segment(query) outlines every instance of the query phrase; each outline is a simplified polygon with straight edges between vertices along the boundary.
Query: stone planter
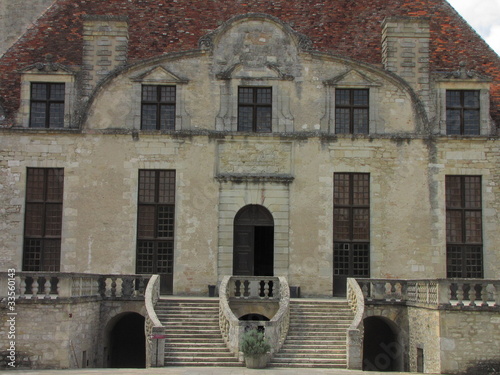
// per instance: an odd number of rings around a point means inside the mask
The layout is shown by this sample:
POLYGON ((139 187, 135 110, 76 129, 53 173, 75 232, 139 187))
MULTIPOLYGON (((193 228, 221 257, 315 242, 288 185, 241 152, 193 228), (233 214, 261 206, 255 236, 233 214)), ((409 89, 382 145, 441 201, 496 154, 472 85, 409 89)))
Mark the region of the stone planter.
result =
POLYGON ((252 357, 245 356, 245 363, 247 368, 254 369, 262 369, 266 367, 269 360, 269 354, 264 354, 258 356, 252 357))

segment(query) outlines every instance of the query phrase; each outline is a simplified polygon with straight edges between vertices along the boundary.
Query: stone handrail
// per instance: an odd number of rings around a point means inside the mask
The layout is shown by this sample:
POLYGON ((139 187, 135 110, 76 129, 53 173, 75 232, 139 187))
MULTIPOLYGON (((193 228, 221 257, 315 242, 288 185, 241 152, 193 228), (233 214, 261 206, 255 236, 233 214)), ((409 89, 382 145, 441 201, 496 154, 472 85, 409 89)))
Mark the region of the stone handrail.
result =
POLYGON ((290 314, 290 294, 288 282, 285 277, 265 277, 243 276, 225 276, 222 280, 219 289, 219 322, 222 335, 229 349, 235 356, 241 360, 239 350, 240 338, 247 328, 255 326, 263 326, 265 330, 265 335, 271 346, 271 353, 278 351, 283 344, 288 333, 290 314), (239 321, 232 311, 229 304, 230 300, 245 301, 274 301, 279 303, 278 310, 270 321, 239 321))
POLYGON ((288 283, 285 277, 279 276, 279 307, 277 312, 269 322, 264 322, 265 332, 266 337, 271 346, 271 353, 279 352, 285 340, 288 333, 290 317, 290 291, 288 283))
POLYGON ((413 305, 422 305, 439 308, 496 309, 500 309, 500 280, 476 279, 435 279, 413 280, 391 279, 357 279, 367 303, 401 303, 413 305))
POLYGON ((159 320, 155 311, 155 307, 160 296, 160 275, 152 275, 147 285, 145 293, 145 303, 146 311, 145 324, 146 346, 146 367, 163 367, 164 365, 165 329, 159 320))
POLYGON ((7 296, 7 284, 8 280, 15 279, 16 299, 22 299, 41 300, 67 298, 90 297, 99 297, 105 299, 143 299, 146 285, 151 275, 127 275, 105 274, 72 273, 52 272, 24 272, 17 272, 14 277, 4 272, 0 273, 0 296, 7 296))
POLYGON ((347 369, 362 369, 362 353, 363 335, 362 322, 364 314, 364 298, 362 290, 354 278, 347 278, 347 300, 350 307, 354 314, 353 320, 347 331, 347 369))
POLYGON ((275 277, 245 276, 232 276, 229 281, 228 286, 229 287, 228 296, 231 299, 247 299, 270 300, 279 300, 279 278, 275 277))
POLYGON ((239 358, 239 344, 240 340, 239 333, 239 321, 232 311, 229 305, 229 290, 228 285, 231 279, 231 276, 224 276, 219 287, 219 324, 223 338, 230 351, 234 354, 236 358, 239 358))

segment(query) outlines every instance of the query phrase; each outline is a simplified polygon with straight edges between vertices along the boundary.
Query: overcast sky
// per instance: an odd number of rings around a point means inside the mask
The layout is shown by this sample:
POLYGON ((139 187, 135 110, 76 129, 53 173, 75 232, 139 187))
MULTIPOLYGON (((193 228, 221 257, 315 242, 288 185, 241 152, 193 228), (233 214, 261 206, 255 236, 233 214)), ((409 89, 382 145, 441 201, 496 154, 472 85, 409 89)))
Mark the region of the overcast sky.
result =
POLYGON ((461 15, 482 37, 496 52, 496 53, 500 55, 500 0, 447 0, 461 15))

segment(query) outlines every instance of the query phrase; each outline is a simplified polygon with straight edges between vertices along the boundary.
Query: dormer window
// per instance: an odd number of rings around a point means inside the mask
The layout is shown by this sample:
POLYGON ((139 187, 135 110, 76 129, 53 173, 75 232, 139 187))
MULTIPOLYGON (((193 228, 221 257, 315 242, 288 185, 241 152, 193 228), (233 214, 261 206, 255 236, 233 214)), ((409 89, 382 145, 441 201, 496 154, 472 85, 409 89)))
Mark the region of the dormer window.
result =
POLYGON ((31 83, 30 108, 30 114, 29 127, 36 128, 60 128, 64 127, 64 119, 65 83, 31 83))
POLYGON ((446 131, 448 135, 480 135, 480 94, 479 90, 446 90, 446 131))
POLYGON ((141 125, 141 130, 175 130, 176 105, 176 86, 170 85, 142 85, 142 92, 141 125))
POLYGON ((369 89, 336 89, 335 94, 335 134, 369 134, 369 89))
POLYGON ((272 132, 272 88, 268 87, 239 87, 238 92, 238 131, 245 132, 272 132))

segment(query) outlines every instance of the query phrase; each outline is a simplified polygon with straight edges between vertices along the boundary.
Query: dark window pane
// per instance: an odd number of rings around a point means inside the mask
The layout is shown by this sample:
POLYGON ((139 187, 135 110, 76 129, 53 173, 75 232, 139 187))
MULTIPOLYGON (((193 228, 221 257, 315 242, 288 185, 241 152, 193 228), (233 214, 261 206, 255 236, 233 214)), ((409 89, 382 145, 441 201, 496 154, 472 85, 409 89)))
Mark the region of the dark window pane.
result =
POLYGON ((269 88, 260 88, 256 90, 257 95, 256 99, 256 103, 259 104, 272 104, 272 90, 269 88))
POLYGON ((456 107, 461 107, 461 98, 460 91, 452 90, 448 90, 446 93, 446 103, 447 107, 458 108, 456 107))
POLYGON ((254 96, 253 97, 254 89, 252 88, 244 88, 240 87, 239 90, 239 103, 242 104, 253 104, 254 96))
POLYGON ((30 122, 30 127, 37 128, 42 128, 46 126, 46 115, 47 107, 45 103, 33 102, 31 103, 30 122))
POLYGON ((142 101, 145 102, 157 102, 157 86, 147 85, 143 85, 142 88, 142 101))
POLYGON ((44 83, 32 83, 31 86, 31 99, 34 100, 42 100, 44 101, 48 99, 48 85, 44 83))
POLYGON ((175 201, 175 171, 160 171, 159 174, 160 181, 159 186, 159 194, 158 203, 173 204, 175 201))
POLYGON ((160 86, 160 101, 163 103, 175 103, 176 99, 176 87, 174 86, 160 86))
POLYGON ((335 91, 336 105, 349 106, 350 104, 350 90, 344 89, 338 89, 335 91))
POLYGON ((474 108, 478 109, 480 105, 479 96, 479 91, 464 91, 464 107, 467 108, 474 108))
POLYGON ((350 240, 350 225, 351 221, 350 214, 350 210, 347 208, 334 208, 334 240, 350 240))
POLYGON ((349 134, 350 130, 350 110, 346 108, 336 108, 336 116, 335 120, 336 126, 335 132, 339 134, 349 134))
POLYGON ((461 128, 460 129, 461 123, 461 111, 459 110, 452 110, 448 109, 447 112, 447 134, 452 135, 456 135, 460 134, 461 128))
POLYGON ((368 119, 368 110, 366 109, 353 109, 353 132, 356 134, 368 134, 368 126, 369 128, 368 119))
POLYGON ((138 210, 138 238, 154 238, 155 234, 155 205, 139 205, 138 210))
POLYGON ((139 173, 139 203, 155 203, 155 196, 156 182, 155 184, 156 176, 155 171, 145 170, 141 170, 139 173))
POLYGON ((175 105, 169 105, 171 104, 167 105, 161 105, 160 112, 160 129, 163 130, 174 130, 175 128, 175 105))
POLYGON ((480 121, 479 110, 465 110, 463 116, 464 114, 464 134, 467 135, 479 135, 480 133, 480 127, 479 125, 480 121))
POLYGON ((463 238, 462 223, 463 223, 462 212, 460 211, 448 211, 446 221, 447 219, 447 242, 452 243, 461 243, 463 238))
POLYGON ((172 238, 174 235, 174 206, 158 206, 158 229, 157 238, 172 238))
POLYGON ((156 129, 157 119, 157 105, 146 104, 142 104, 142 124, 141 126, 143 130, 154 130, 156 129))
POLYGON ((56 128, 59 127, 63 127, 64 125, 64 103, 51 103, 49 107, 50 107, 50 127, 56 128))
POLYGON ((271 116, 272 116, 270 107, 260 107, 256 108, 257 112, 257 121, 256 123, 257 127, 256 131, 259 132, 271 132, 271 122, 272 124, 271 116))
POLYGON ((253 128, 253 108, 251 107, 241 107, 240 106, 239 111, 238 130, 241 131, 247 132, 251 132, 253 128))
POLYGON ((50 84, 50 99, 56 101, 64 101, 65 97, 65 84, 50 84))
POLYGON ((27 204, 25 214, 25 236, 30 237, 42 237, 43 235, 44 207, 44 203, 30 203, 32 204, 27 204))

